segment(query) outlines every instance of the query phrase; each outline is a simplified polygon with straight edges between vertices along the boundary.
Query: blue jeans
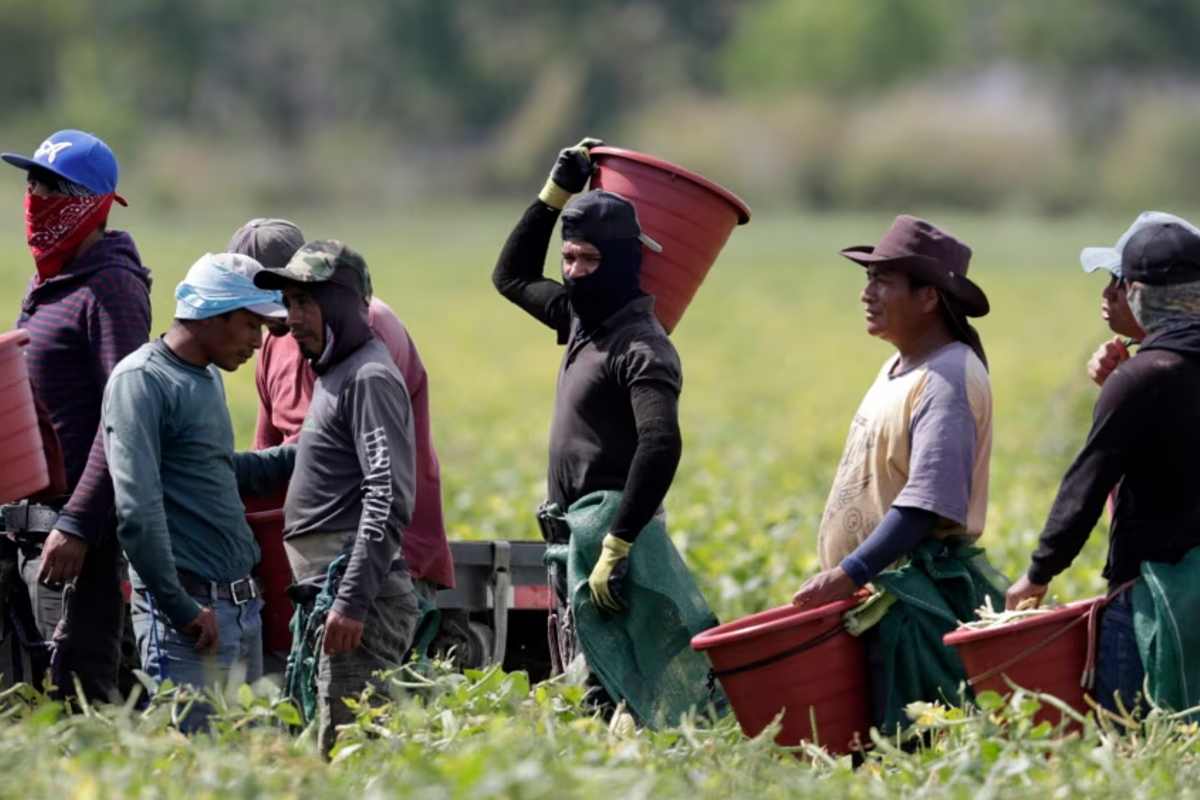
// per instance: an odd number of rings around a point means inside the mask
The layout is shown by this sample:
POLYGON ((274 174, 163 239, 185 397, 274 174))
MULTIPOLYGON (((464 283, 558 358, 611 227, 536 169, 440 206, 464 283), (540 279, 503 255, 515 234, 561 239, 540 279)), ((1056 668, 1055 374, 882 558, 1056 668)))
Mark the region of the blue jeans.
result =
POLYGON ((1112 600, 1103 610, 1100 624, 1094 692, 1095 700, 1108 711, 1118 712, 1115 696, 1119 696, 1126 711, 1145 712, 1142 697, 1144 670, 1137 644, 1133 622, 1132 591, 1127 589, 1112 600))
MULTIPOLYGON (((253 598, 239 606, 229 600, 192 594, 197 602, 214 610, 217 618, 219 637, 217 651, 203 654, 195 650, 196 637, 178 631, 155 603, 151 593, 136 587, 133 596, 132 621, 143 670, 158 683, 169 678, 174 684, 200 688, 217 687, 223 689, 232 679, 239 683, 252 683, 263 675, 263 656, 261 619, 263 604, 261 599, 253 598)), ((186 733, 205 725, 210 709, 197 704, 182 725, 186 733)))

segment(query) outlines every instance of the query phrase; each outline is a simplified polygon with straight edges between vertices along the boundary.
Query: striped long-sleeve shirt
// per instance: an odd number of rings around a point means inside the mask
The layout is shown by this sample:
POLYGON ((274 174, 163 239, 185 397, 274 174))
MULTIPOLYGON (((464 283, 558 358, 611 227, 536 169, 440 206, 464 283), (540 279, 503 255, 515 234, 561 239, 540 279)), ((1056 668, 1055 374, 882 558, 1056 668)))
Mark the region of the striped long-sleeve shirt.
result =
POLYGON ((32 339, 25 352, 34 393, 49 413, 50 421, 62 449, 69 496, 57 523, 58 529, 91 541, 113 532, 113 493, 99 428, 102 398, 107 379, 119 361, 148 340, 150 329, 150 272, 142 266, 136 246, 127 232, 110 231, 54 277, 39 283, 36 276, 30 281, 17 325, 29 331, 32 339))

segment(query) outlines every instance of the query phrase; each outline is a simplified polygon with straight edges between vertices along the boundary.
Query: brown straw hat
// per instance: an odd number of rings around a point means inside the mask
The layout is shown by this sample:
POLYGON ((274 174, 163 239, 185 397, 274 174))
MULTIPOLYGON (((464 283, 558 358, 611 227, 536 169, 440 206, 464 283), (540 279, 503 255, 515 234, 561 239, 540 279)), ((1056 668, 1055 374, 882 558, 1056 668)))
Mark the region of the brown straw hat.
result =
POLYGON ((966 277, 971 253, 970 248, 953 236, 925 220, 900 214, 876 246, 865 245, 846 248, 840 251, 841 255, 863 266, 875 265, 886 266, 901 270, 935 287, 957 302, 966 316, 976 317, 986 316, 990 308, 988 300, 982 289, 966 277))

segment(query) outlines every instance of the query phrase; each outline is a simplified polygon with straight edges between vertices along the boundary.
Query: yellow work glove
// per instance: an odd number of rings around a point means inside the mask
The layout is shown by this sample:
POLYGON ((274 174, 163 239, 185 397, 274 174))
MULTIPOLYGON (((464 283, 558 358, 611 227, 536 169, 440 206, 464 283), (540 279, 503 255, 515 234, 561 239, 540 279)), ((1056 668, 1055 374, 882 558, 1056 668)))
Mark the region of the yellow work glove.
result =
POLYGON ((588 137, 581 140, 577 145, 560 151, 548 178, 539 195, 539 199, 548 206, 561 210, 569 200, 572 194, 580 192, 585 188, 593 170, 589 152, 591 148, 602 145, 602 140, 588 137))
POLYGON ((624 609, 619 594, 619 588, 627 570, 627 559, 633 544, 611 534, 607 534, 603 539, 601 553, 588 579, 589 586, 593 602, 602 609, 616 613, 624 609))

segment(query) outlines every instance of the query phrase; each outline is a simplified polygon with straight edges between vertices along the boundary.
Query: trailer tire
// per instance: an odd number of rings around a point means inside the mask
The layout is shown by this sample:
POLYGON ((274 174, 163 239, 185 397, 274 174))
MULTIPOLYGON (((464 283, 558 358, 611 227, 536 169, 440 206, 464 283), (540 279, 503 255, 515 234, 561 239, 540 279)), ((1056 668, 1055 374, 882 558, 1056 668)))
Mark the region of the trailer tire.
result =
POLYGON ((491 627, 484 623, 472 620, 469 624, 471 636, 470 650, 472 657, 472 666, 476 668, 485 668, 492 665, 495 642, 495 632, 491 627))

